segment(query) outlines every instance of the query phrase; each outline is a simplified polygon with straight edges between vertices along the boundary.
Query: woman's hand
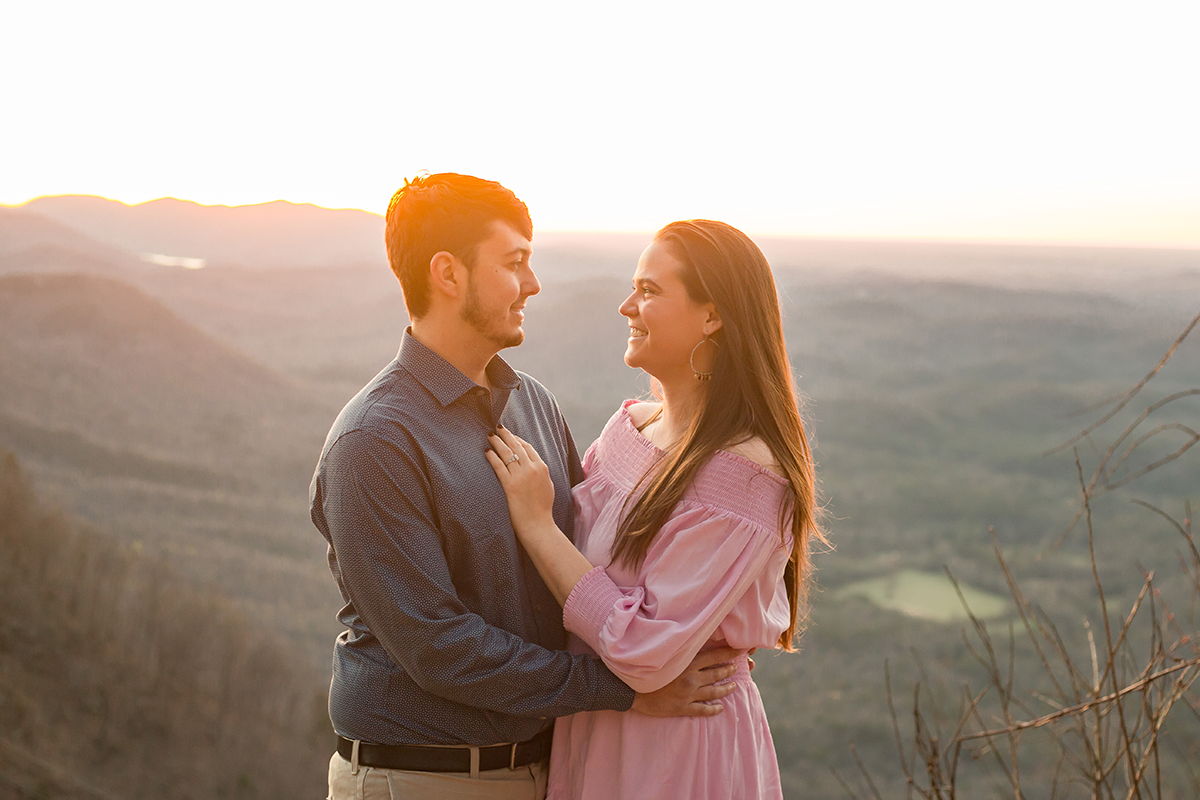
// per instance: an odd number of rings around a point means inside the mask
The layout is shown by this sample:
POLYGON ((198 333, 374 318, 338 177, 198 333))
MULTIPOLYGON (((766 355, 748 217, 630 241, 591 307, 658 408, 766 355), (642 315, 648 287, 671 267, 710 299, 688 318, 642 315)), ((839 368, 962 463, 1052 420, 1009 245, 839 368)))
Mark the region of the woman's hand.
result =
POLYGON ((485 454, 496 473, 507 497, 511 522, 520 542, 558 603, 563 604, 579 580, 592 569, 592 565, 557 527, 553 517, 554 487, 547 467, 533 447, 501 426, 496 433, 488 437, 491 448, 485 454))
POLYGON ((501 426, 487 438, 492 449, 484 451, 499 480, 506 495, 513 528, 519 537, 525 537, 538 528, 556 527, 553 519, 554 487, 547 466, 532 446, 501 426))

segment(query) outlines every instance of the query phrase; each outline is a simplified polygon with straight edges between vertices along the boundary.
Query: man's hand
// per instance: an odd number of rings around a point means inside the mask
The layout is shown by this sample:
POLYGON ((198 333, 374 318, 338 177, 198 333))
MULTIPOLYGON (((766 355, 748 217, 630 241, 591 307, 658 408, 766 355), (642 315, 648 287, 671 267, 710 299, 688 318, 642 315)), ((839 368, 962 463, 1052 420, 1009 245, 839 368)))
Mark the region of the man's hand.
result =
POLYGON ((664 717, 681 716, 715 716, 723 711, 722 704, 713 702, 733 692, 736 686, 733 682, 714 685, 732 676, 736 671, 736 665, 728 663, 744 652, 727 646, 699 653, 680 676, 659 690, 648 694, 637 693, 631 710, 647 715, 664 717))

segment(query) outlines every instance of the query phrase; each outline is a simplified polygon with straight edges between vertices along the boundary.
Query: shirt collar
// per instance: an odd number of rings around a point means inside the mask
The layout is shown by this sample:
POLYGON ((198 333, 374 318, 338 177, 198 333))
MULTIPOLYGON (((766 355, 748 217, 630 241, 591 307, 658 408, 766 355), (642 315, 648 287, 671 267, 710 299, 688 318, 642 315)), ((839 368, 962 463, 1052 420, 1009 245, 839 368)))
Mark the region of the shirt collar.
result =
MULTIPOLYGON (((411 336, 411 328, 407 328, 404 333, 396 361, 436 398, 444 408, 479 386, 435 352, 411 336)), ((520 388, 521 382, 518 374, 497 354, 491 359, 486 368, 488 380, 495 387, 507 393, 520 388)))

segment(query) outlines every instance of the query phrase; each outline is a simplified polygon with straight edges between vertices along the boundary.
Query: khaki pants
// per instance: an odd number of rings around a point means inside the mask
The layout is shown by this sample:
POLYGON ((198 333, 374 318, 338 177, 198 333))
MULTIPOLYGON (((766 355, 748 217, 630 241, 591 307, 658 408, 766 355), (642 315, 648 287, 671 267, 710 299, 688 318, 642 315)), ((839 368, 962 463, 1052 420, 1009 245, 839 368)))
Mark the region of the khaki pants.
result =
POLYGON ((477 798, 493 800, 544 800, 547 789, 548 761, 511 770, 506 768, 479 772, 477 778, 471 778, 469 773, 446 773, 393 770, 360 766, 357 774, 353 774, 350 762, 336 752, 331 759, 329 770, 329 800, 473 800, 477 798))

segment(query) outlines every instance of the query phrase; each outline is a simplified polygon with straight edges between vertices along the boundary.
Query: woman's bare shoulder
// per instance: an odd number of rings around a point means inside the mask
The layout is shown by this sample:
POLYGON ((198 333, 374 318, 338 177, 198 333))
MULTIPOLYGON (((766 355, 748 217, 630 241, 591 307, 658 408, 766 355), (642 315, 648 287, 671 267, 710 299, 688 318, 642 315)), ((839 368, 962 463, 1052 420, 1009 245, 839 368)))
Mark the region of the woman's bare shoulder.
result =
POLYGON ((761 438, 756 437, 724 448, 726 451, 752 461, 765 469, 783 477, 787 477, 777 462, 769 447, 761 438))
POLYGON ((635 428, 641 428, 660 408, 661 404, 657 402, 633 402, 627 408, 627 412, 635 428))

